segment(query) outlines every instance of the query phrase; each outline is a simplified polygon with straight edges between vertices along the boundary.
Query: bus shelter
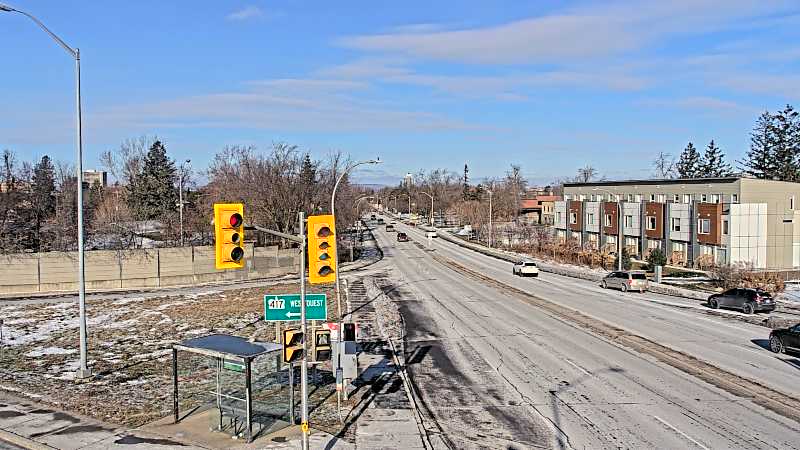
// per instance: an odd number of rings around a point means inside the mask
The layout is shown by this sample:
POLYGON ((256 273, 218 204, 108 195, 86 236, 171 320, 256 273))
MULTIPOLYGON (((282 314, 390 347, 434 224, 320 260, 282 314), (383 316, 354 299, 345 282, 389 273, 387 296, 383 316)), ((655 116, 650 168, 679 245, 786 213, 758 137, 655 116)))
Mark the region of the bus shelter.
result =
POLYGON ((197 382, 188 389, 184 384, 184 389, 189 396, 213 400, 205 404, 213 412, 211 430, 229 432, 234 436, 245 436, 249 443, 254 439, 253 428, 255 423, 259 428, 258 434, 267 429, 274 431, 294 423, 291 401, 293 394, 285 392, 286 387, 281 374, 281 359, 282 345, 273 343, 251 342, 241 337, 219 334, 213 334, 182 341, 172 346, 173 400, 174 423, 180 423, 179 408, 179 351, 200 357, 202 364, 189 364, 186 379, 203 377, 203 383, 197 382))

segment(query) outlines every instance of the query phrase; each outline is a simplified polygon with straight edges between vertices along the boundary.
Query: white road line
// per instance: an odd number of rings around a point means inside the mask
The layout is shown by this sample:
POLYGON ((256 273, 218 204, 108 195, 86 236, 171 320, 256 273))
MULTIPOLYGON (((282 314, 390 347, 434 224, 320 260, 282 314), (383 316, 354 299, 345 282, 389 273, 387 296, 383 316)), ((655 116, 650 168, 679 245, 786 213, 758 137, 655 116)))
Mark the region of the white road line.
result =
POLYGON ((657 416, 653 416, 656 420, 660 422, 664 425, 681 435, 688 440, 692 442, 699 447, 705 450, 710 450, 700 443, 681 431, 662 419, 657 416))
POLYGON ((591 376, 592 374, 583 368, 574 363, 568 359, 565 358, 564 361, 576 368, 585 374, 591 376))

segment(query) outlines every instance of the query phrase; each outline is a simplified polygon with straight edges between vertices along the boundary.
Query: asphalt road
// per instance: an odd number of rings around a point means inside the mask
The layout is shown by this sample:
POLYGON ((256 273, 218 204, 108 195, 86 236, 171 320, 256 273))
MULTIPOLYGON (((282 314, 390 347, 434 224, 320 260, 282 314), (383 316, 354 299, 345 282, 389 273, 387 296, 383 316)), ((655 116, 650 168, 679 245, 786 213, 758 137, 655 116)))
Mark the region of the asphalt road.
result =
MULTIPOLYGON (((626 328, 633 325, 667 341, 698 350, 738 369, 742 360, 756 359, 767 367, 778 368, 796 381, 798 369, 773 357, 742 333, 743 326, 753 338, 764 336, 763 327, 758 335, 745 324, 729 323, 722 319, 629 298, 573 279, 546 275, 536 280, 513 278, 510 264, 482 256, 437 239, 434 252, 423 249, 427 242, 420 231, 400 225, 416 242, 396 243, 394 234, 376 231, 376 237, 384 252, 384 260, 375 267, 387 268, 393 287, 386 292, 398 305, 406 325, 405 356, 407 367, 432 442, 443 448, 800 448, 800 427, 798 423, 642 354, 616 344, 550 314, 510 293, 453 269, 447 262, 448 258, 496 280, 536 290, 537 295, 568 304, 592 315, 606 310, 609 321, 626 328), (724 345, 703 345, 702 339, 711 336, 727 341, 724 345)), ((775 383, 790 392, 798 388, 773 376, 775 383)))
MULTIPOLYGON (((464 248, 439 238, 434 243, 437 252, 502 282, 527 291, 553 302, 572 308, 639 335, 692 355, 717 366, 800 399, 800 354, 774 354, 768 350, 769 328, 737 320, 741 313, 731 311, 725 312, 728 318, 719 315, 720 311, 712 311, 696 302, 654 293, 625 293, 615 290, 605 290, 594 282, 543 272, 536 278, 521 278, 512 274, 512 264, 464 248)), ((407 226, 406 232, 421 242, 427 243, 422 231, 407 226)), ((766 318, 767 314, 758 314, 766 318)))

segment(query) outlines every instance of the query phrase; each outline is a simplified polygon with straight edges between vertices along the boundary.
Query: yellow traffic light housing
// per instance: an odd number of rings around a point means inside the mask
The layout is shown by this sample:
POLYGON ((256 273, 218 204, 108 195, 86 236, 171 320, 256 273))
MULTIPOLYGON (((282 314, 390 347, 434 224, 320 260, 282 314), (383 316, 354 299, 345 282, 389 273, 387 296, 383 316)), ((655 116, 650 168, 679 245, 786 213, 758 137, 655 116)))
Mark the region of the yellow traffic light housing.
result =
POLYGON ((309 262, 308 269, 309 274, 308 279, 311 284, 318 284, 331 283, 335 281, 337 266, 337 255, 335 225, 335 219, 333 215, 308 216, 307 227, 308 257, 309 262))
POLYGON ((244 267, 245 263, 244 252, 244 229, 243 204, 239 203, 233 204, 214 204, 215 255, 215 267, 218 269, 234 269, 244 267))
POLYGON ((303 341, 304 337, 302 332, 297 329, 285 329, 283 332, 283 362, 288 363, 295 362, 303 357, 303 341))
POLYGON ((330 330, 322 329, 314 330, 314 347, 313 349, 315 361, 325 361, 331 359, 331 334, 330 330))

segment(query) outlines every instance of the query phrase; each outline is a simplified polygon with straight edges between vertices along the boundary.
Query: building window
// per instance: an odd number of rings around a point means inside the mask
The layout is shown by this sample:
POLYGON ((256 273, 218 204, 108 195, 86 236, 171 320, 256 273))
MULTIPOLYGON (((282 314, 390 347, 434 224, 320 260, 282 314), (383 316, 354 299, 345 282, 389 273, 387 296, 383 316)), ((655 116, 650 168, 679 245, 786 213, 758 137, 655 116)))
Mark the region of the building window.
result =
POLYGON ((595 200, 596 202, 596 194, 591 194, 590 199, 590 201, 594 202, 595 200))
POLYGON ((718 194, 712 194, 711 197, 711 203, 719 203, 720 201, 720 195, 718 194))
POLYGON ((650 194, 650 200, 651 202, 655 202, 656 200, 656 194, 650 194))
POLYGON ((569 194, 564 194, 564 199, 565 201, 569 201, 571 199, 571 195, 569 194))
POLYGON ((711 246, 705 245, 701 245, 700 247, 701 253, 701 255, 705 256, 708 255, 713 255, 714 253, 714 248, 711 246))
POLYGON ((577 213, 573 212, 570 212, 570 224, 577 224, 577 213))
POLYGON ((672 218, 671 221, 671 230, 675 232, 680 232, 681 228, 680 224, 681 224, 680 218, 672 218))
POLYGON ((616 236, 606 236, 606 244, 610 245, 614 245, 617 243, 616 238, 616 236))
POLYGON ((649 230, 656 230, 656 216, 647 216, 646 219, 646 229, 649 230))
POLYGON ((701 194, 701 202, 703 203, 707 203, 708 201, 708 194, 701 194))
POLYGON ((636 194, 635 196, 635 200, 638 204, 639 203, 642 201, 642 197, 641 194, 636 194))
POLYGON ((698 222, 698 233, 701 234, 710 234, 710 219, 699 219, 698 222))
POLYGON ((592 225, 594 225, 594 215, 593 213, 589 213, 588 215, 587 213, 587 224, 592 225))
POLYGON ((661 241, 657 240, 653 240, 651 239, 647 241, 648 249, 653 249, 660 248, 661 246, 661 241))
POLYGON ((674 198, 673 199, 675 203, 679 203, 680 201, 680 195, 678 194, 674 194, 674 198))
POLYGON ((611 227, 612 225, 612 215, 610 214, 605 214, 604 218, 605 226, 607 227, 611 227))
POLYGON ((556 222, 560 224, 561 222, 562 224, 562 214, 561 212, 557 212, 556 215, 556 222))
POLYGON ((634 200, 634 195, 632 194, 628 194, 627 197, 627 201, 629 202, 633 202, 634 200))
POLYGON ((729 221, 727 220, 723 220, 723 233, 724 235, 728 235, 729 233, 729 221))
POLYGON ((672 251, 675 252, 684 252, 686 248, 686 243, 674 242, 672 244, 672 251))
POLYGON ((661 203, 665 203, 666 201, 666 195, 664 194, 658 194, 656 197, 656 202, 661 203))
POLYGON ((795 196, 791 196, 789 199, 789 208, 790 210, 794 210, 795 208, 795 196))
POLYGON ((633 220, 633 216, 631 215, 625 215, 624 218, 624 226, 627 227, 632 227, 633 220))
POLYGON ((683 202, 684 204, 688 204, 691 203, 691 194, 683 194, 683 202))
POLYGON ((739 203, 738 194, 733 193, 732 196, 731 202, 734 203, 739 203))

